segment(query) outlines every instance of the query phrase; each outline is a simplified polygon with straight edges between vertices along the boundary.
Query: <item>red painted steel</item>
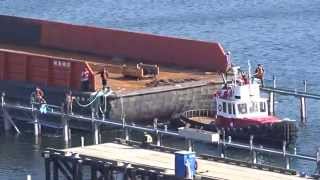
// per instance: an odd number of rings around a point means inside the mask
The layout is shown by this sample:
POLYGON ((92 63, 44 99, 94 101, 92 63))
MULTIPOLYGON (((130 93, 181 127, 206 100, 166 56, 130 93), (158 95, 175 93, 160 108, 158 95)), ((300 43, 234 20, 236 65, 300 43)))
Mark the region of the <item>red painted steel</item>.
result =
POLYGON ((0 80, 4 80, 5 78, 6 63, 5 54, 4 52, 0 52, 0 80))
POLYGON ((41 45, 48 47, 58 48, 68 50, 88 52, 105 56, 118 57, 122 57, 149 63, 164 64, 169 64, 186 67, 197 68, 210 71, 226 71, 229 66, 225 53, 222 47, 219 43, 199 41, 154 35, 134 32, 128 32, 119 30, 98 28, 51 22, 42 22, 42 32, 41 45))
POLYGON ((6 62, 6 78, 9 80, 13 80, 26 81, 27 79, 27 55, 14 53, 8 53, 6 57, 7 57, 6 62))
MULTIPOLYGON (((60 58, 56 58, 29 53, 27 53, 12 51, 0 50, 0 80, 15 80, 22 81, 31 82, 35 84, 49 86, 57 86, 66 88, 70 88, 74 90, 80 90, 80 81, 81 73, 85 66, 88 66, 90 69, 89 65, 84 62, 79 61, 60 58)), ((91 71, 90 82, 90 87, 95 90, 95 80, 91 71)))
POLYGON ((225 53, 222 47, 219 43, 211 42, 207 42, 192 40, 169 37, 133 32, 129 32, 120 30, 90 27, 54 22, 24 18, 4 16, 0 16, 0 20, 3 19, 14 18, 14 26, 17 26, 27 24, 31 24, 34 26, 40 27, 41 37, 39 43, 35 40, 31 43, 38 43, 38 45, 60 49, 86 52, 106 56, 115 57, 121 57, 143 62, 150 63, 175 65, 185 67, 197 68, 208 71, 226 71, 230 65, 227 60, 225 53))
POLYGON ((59 86, 63 86, 69 88, 71 83, 70 84, 71 74, 71 62, 64 60, 57 59, 53 59, 52 72, 51 76, 52 78, 52 85, 59 86))
POLYGON ((46 85, 50 84, 49 83, 49 75, 50 77, 49 70, 49 62, 50 62, 48 58, 42 57, 33 56, 29 56, 28 67, 28 80, 33 82, 37 84, 46 85))

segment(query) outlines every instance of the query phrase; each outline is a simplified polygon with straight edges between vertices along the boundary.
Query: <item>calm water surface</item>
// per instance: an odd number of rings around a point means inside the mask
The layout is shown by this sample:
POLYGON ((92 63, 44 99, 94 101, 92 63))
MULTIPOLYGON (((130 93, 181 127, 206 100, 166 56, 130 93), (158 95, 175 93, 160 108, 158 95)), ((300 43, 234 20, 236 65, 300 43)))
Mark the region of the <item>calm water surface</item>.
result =
MULTIPOLYGON (((199 0, 195 1, 179 0, 164 0, 160 1, 150 0, 141 0, 137 1, 131 0, 114 1, 108 0, 71 0, 67 1, 57 0, 48 1, 36 0, 0 0, 0 14, 4 14, 61 21, 87 25, 125 29, 133 31, 138 31, 210 41, 220 41, 224 47, 232 52, 234 63, 246 66, 248 59, 252 64, 263 63, 267 72, 267 78, 271 78, 274 73, 278 79, 278 85, 295 88, 302 88, 302 81, 308 79, 308 90, 319 94, 320 84, 320 31, 320 0, 295 0, 297 1, 287 0, 278 1, 268 0, 253 0, 249 1, 241 0, 199 0)), ((0 179, 25 179, 25 174, 32 174, 33 179, 43 179, 43 166, 40 154, 42 148, 49 146, 61 148, 63 144, 60 137, 48 136, 42 138, 41 143, 37 145, 32 135, 27 133, 20 136, 5 135, 0 130, 0 179)), ((298 152, 314 155, 315 151, 320 145, 318 138, 320 134, 320 102, 308 100, 308 123, 306 127, 300 128, 299 137, 296 144, 298 152)), ((298 102, 295 98, 278 96, 277 114, 283 117, 289 117, 293 119, 299 119, 297 110, 298 102)), ((312 164, 306 162, 296 161, 293 167, 313 173, 312 164)))

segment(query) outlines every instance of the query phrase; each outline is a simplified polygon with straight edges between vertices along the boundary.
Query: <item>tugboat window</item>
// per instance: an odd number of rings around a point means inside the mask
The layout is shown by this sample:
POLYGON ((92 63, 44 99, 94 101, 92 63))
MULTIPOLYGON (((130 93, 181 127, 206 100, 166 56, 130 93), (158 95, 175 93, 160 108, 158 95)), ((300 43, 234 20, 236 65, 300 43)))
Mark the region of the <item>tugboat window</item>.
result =
POLYGON ((236 110, 235 105, 236 104, 232 104, 232 109, 234 116, 236 113, 235 108, 236 110))
POLYGON ((259 112, 258 103, 256 102, 252 102, 250 108, 249 109, 250 113, 255 112, 259 112))
POLYGON ((231 114, 232 114, 232 104, 230 103, 228 103, 228 113, 231 114))
POLYGON ((226 102, 223 102, 223 112, 226 113, 227 111, 226 112, 227 107, 226 106, 226 102))
POLYGON ((260 102, 260 112, 266 112, 266 107, 265 102, 260 102))
POLYGON ((238 104, 238 109, 240 114, 246 114, 247 112, 247 105, 245 104, 238 104))

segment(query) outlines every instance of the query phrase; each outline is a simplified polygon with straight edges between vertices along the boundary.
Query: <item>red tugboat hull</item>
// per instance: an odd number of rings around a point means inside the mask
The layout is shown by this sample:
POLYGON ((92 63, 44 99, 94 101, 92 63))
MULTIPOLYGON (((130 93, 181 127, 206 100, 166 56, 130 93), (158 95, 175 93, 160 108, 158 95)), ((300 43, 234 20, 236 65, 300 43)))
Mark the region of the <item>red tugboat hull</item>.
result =
POLYGON ((249 118, 241 118, 243 119, 235 118, 228 118, 220 116, 218 116, 216 120, 216 125, 217 127, 228 128, 235 128, 251 126, 269 125, 273 125, 279 123, 281 123, 281 120, 278 118, 274 116, 261 117, 249 118))

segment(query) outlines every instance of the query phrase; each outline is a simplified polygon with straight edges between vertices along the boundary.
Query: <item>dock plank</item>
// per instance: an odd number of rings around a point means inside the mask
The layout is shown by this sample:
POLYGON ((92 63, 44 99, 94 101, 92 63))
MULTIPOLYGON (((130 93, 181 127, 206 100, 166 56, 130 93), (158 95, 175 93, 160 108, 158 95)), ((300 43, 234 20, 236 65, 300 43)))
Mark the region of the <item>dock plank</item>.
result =
MULTIPOLYGON (((130 146, 112 143, 106 143, 104 144, 80 147, 65 149, 62 151, 77 153, 81 155, 115 161, 136 165, 153 167, 161 169, 165 169, 167 174, 174 174, 174 154, 167 153, 144 149, 137 147, 130 146)), ((251 168, 228 164, 212 161, 207 160, 197 159, 199 168, 197 172, 199 175, 214 179, 226 179, 263 180, 261 179, 276 180, 281 179, 285 180, 304 179, 294 175, 287 175, 274 172, 260 170, 251 168)))

